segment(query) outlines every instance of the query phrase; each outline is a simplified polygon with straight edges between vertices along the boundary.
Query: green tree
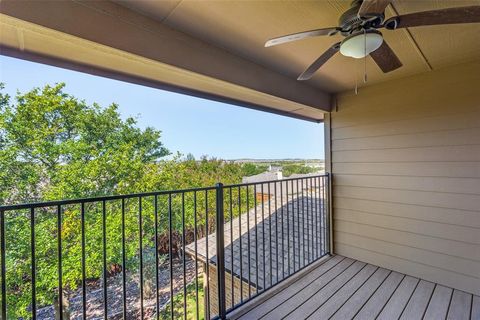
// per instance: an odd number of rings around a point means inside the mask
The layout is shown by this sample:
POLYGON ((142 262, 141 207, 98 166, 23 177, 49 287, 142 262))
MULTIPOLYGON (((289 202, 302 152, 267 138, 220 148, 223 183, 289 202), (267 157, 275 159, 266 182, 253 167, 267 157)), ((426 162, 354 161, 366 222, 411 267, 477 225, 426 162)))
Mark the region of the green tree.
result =
MULTIPOLYGON (((96 104, 90 105, 64 92, 64 83, 35 89, 25 93, 18 93, 13 102, 7 94, 0 93, 0 204, 64 199, 145 191, 149 186, 142 183, 151 172, 157 161, 169 153, 160 140, 161 132, 152 128, 139 129, 134 118, 121 119, 115 104, 102 108, 96 104)), ((6 213, 7 253, 7 282, 9 291, 8 300, 10 314, 15 317, 28 317, 30 282, 30 215, 24 210, 6 213)), ((37 297, 39 306, 51 303, 57 285, 56 232, 56 216, 54 208, 35 210, 37 281, 37 297)), ((81 278, 79 231, 80 227, 79 206, 64 206, 62 210, 63 278, 66 287, 74 289, 81 278)), ((102 216, 99 206, 86 205, 86 225, 89 231, 86 249, 88 258, 86 267, 88 277, 98 277, 102 274, 98 263, 101 259, 102 216)), ((107 222, 109 226, 108 235, 110 243, 107 250, 111 258, 108 262, 117 263, 121 260, 119 244, 121 240, 119 236, 120 215, 115 213, 116 203, 108 207, 107 222)), ((130 213, 127 218, 127 235, 136 235, 136 215, 130 213)), ((131 242, 127 249, 130 257, 135 257, 138 250, 131 242)), ((152 221, 151 209, 145 217, 146 223, 152 221)), ((134 203, 129 210, 134 212, 136 208, 134 203)))
POLYGON ((306 174, 315 172, 318 170, 315 168, 310 167, 303 165, 305 164, 287 164, 282 167, 283 176, 288 177, 292 175, 293 174, 306 174))
POLYGON ((10 98, 6 95, 0 95, 0 171, 8 180, 0 185, 0 203, 6 203, 69 198, 102 195, 130 191, 131 184, 142 179, 146 172, 146 167, 169 153, 160 141, 160 131, 150 128, 142 130, 137 127, 134 118, 121 119, 115 103, 103 109, 97 104, 89 105, 63 91, 64 83, 53 86, 46 86, 42 89, 36 88, 24 94, 18 94, 14 105, 10 105, 10 98))
POLYGON ((252 163, 244 163, 243 166, 243 172, 245 176, 250 176, 259 174, 264 172, 267 171, 268 167, 267 165, 259 165, 252 163))

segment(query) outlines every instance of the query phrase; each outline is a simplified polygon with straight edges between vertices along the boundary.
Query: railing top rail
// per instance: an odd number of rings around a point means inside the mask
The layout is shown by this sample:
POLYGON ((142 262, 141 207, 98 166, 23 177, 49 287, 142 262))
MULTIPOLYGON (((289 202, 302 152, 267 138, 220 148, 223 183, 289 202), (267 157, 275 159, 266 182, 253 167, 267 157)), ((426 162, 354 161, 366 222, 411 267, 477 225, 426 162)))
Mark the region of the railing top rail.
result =
MULTIPOLYGON (((116 195, 92 197, 49 201, 28 203, 9 205, 0 205, 0 211, 8 211, 46 207, 52 207, 62 205, 77 204, 117 200, 133 198, 155 196, 179 194, 188 192, 216 190, 216 186, 212 186, 210 187, 205 187, 182 189, 157 191, 141 193, 137 193, 122 195, 116 195)), ((238 184, 224 185, 223 188, 229 188, 247 186, 269 183, 274 183, 312 178, 316 178, 328 176, 330 174, 326 173, 321 175, 315 175, 303 177, 288 178, 279 180, 271 180, 238 184)))
POLYGON ((325 173, 325 174, 300 177, 289 178, 285 178, 277 180, 270 180, 254 182, 246 183, 234 184, 228 185, 224 185, 223 188, 229 188, 246 186, 262 184, 271 183, 278 183, 288 181, 300 180, 314 178, 324 177, 329 176, 329 173, 325 173))
POLYGON ((169 190, 148 192, 142 193, 138 193, 119 195, 101 196, 95 197, 79 198, 63 200, 56 200, 50 201, 29 203, 10 205, 6 205, 0 206, 0 211, 7 211, 25 209, 43 207, 51 207, 61 205, 76 204, 96 202, 117 200, 133 198, 165 195, 186 193, 187 192, 216 190, 214 186, 210 187, 192 188, 185 189, 169 190))

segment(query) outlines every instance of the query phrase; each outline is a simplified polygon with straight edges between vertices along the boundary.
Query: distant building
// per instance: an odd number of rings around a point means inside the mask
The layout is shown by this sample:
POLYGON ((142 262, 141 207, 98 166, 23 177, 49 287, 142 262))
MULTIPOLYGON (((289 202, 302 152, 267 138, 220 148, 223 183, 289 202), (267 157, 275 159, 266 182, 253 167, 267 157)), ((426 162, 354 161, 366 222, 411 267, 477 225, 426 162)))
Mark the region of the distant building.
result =
POLYGON ((268 171, 271 172, 275 172, 282 171, 282 166, 279 166, 269 165, 268 171))
POLYGON ((281 171, 270 171, 251 176, 243 177, 242 179, 242 183, 256 183, 265 181, 282 180, 283 176, 281 171))

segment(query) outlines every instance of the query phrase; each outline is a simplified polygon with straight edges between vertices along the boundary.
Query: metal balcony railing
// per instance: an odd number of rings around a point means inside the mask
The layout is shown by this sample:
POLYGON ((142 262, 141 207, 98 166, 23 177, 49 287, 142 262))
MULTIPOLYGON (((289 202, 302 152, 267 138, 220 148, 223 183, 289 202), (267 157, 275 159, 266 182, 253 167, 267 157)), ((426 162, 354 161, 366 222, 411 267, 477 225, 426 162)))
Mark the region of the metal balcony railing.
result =
POLYGON ((13 205, 0 207, 1 291, 1 319, 93 319, 179 319, 225 318, 227 313, 236 308, 329 253, 328 184, 329 174, 224 186, 220 183, 212 187, 13 205))

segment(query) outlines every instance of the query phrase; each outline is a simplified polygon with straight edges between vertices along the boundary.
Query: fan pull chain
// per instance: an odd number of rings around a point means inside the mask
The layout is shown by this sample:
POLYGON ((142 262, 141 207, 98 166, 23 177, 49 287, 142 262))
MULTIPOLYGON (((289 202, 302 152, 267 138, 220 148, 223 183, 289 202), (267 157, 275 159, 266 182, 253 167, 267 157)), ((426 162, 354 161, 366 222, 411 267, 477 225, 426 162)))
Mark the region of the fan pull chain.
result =
POLYGON ((359 64, 355 63, 355 72, 354 76, 355 80, 355 95, 358 95, 358 65, 359 64))
POLYGON ((366 33, 366 29, 364 29, 364 54, 365 52, 364 61, 364 77, 363 79, 364 83, 367 83, 367 50, 366 45, 367 47, 366 33))

